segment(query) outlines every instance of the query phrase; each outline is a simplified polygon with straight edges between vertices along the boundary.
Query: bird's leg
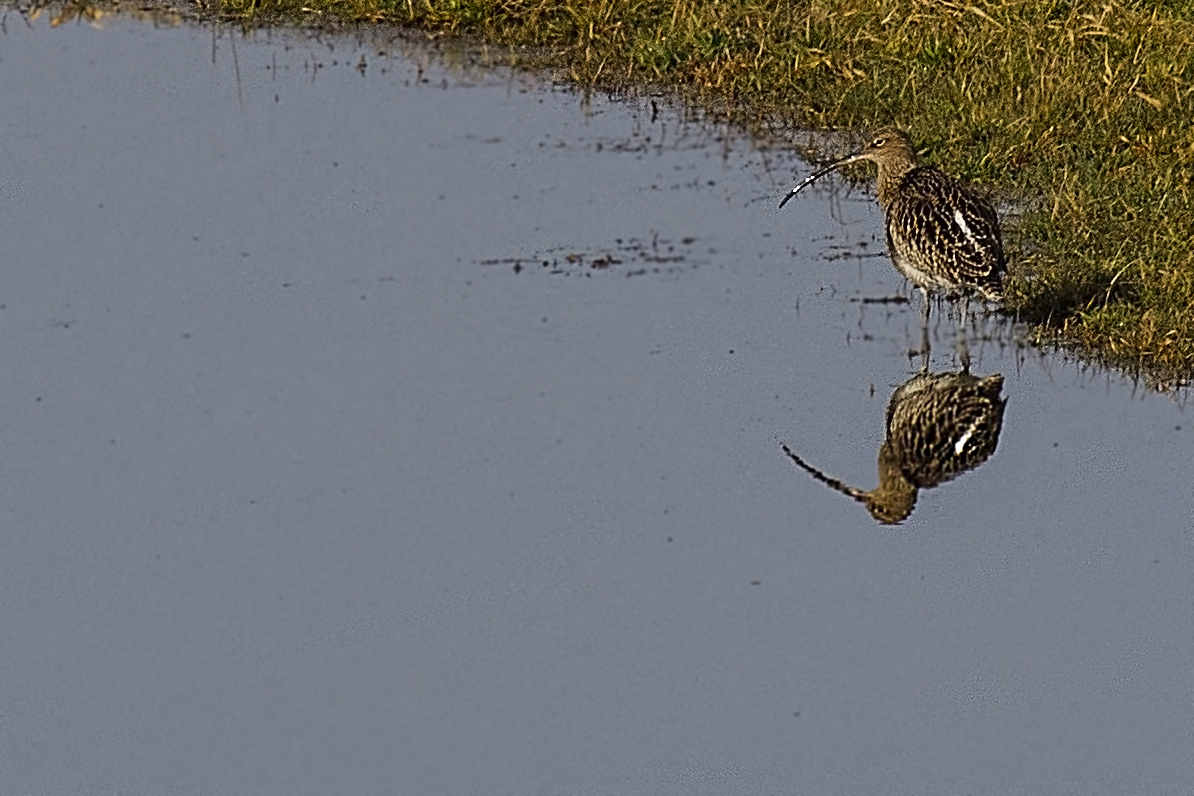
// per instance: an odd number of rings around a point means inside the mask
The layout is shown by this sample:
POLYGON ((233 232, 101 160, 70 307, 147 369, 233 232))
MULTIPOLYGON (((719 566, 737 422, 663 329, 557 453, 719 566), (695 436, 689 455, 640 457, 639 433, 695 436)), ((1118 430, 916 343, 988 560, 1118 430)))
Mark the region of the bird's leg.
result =
POLYGON ((957 352, 961 363, 963 372, 969 373, 970 363, 970 358, 968 348, 966 329, 966 325, 968 318, 968 308, 969 294, 963 294, 961 306, 961 314, 959 319, 957 340, 955 346, 957 352))
POLYGON ((957 338, 955 344, 955 348, 962 366, 963 372, 969 372, 970 362, 967 339, 968 302, 969 296, 964 292, 962 298, 960 308, 960 314, 957 331, 957 338))
POLYGON ((970 368, 970 359, 966 335, 964 329, 960 327, 956 348, 962 368, 962 372, 968 373, 970 368))
POLYGON ((929 292, 925 289, 921 287, 922 299, 921 352, 924 368, 927 370, 930 353, 929 324, 930 307, 929 302, 929 292))

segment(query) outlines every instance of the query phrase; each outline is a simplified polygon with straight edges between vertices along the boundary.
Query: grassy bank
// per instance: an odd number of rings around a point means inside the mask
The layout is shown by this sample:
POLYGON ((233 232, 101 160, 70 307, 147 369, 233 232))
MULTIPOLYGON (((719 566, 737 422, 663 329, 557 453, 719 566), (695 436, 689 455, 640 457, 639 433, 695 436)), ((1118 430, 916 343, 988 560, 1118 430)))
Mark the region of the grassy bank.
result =
POLYGON ((1194 24, 1194 0, 1144 3, 1041 0, 946 2, 919 0, 424 0, 223 0, 222 15, 260 21, 324 13, 352 20, 383 20, 451 32, 467 32, 523 53, 536 64, 563 69, 580 83, 613 89, 646 82, 674 86, 689 98, 721 107, 746 126, 868 127, 893 122, 909 130, 929 161, 1030 209, 1008 228, 1013 274, 1006 309, 1035 325, 1039 342, 1060 342, 1089 356, 1172 383, 1194 375, 1194 24))

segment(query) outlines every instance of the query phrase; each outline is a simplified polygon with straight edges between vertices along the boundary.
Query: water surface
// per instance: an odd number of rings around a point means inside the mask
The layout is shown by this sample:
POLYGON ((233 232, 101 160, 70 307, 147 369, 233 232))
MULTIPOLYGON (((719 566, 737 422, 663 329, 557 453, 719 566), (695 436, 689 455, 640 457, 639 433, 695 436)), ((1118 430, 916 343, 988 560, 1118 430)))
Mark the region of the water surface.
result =
MULTIPOLYGON (((0 629, 6 661, 0 699, 0 793, 883 793, 1182 793, 1194 775, 1191 426, 1181 402, 1013 345, 1014 330, 987 320, 971 344, 976 375, 1003 374, 1006 408, 996 453, 976 469, 921 495, 905 523, 888 527, 792 465, 780 444, 847 484, 873 488, 889 396, 917 373, 918 304, 872 302, 908 292, 882 254, 881 218, 869 195, 824 184, 777 213, 774 204, 807 167, 665 103, 588 100, 507 71, 462 69, 467 57, 412 45, 264 34, 235 42, 206 28, 32 23, 9 11, 0 40, 0 240, 5 241, 0 289, 0 629)), ((950 321, 935 326, 932 372, 957 371, 950 321)))

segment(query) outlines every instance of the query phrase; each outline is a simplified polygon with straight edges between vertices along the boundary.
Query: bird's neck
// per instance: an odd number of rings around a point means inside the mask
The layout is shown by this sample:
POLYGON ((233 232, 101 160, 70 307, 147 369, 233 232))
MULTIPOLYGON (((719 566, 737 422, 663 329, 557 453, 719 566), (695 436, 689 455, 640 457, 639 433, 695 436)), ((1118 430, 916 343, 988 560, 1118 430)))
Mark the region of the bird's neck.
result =
POLYGON ((904 474, 897 456, 889 441, 885 441, 880 448, 878 459, 879 485, 866 494, 866 505, 872 516, 884 523, 900 522, 912 513, 917 500, 918 489, 904 474))
POLYGON ((913 163, 904 162, 896 164, 885 163, 879 164, 877 186, 878 200, 884 212, 898 195, 899 187, 906 175, 916 167, 913 163))

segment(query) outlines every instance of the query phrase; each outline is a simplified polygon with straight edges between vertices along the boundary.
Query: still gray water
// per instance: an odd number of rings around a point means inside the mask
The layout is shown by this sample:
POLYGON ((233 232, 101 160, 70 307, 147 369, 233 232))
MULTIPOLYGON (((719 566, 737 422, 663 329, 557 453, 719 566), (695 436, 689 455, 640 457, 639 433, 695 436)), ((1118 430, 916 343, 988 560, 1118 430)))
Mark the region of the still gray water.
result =
MULTIPOLYGON (((1194 782, 1194 430, 1181 401, 1013 344, 1016 330, 986 319, 971 339, 974 374, 1002 376, 1002 432, 990 457, 938 487, 923 489, 902 525, 878 525, 864 507, 793 466, 782 444, 831 477, 863 490, 875 488, 890 396, 918 374, 919 304, 885 301, 909 292, 883 254, 882 218, 870 195, 827 180, 778 213, 775 204, 808 167, 668 103, 584 98, 508 70, 465 67, 468 56, 397 39, 373 42, 259 33, 236 42, 205 27, 160 27, 126 19, 56 26, 9 11, 0 38, 0 363, 0 794, 351 794, 761 794, 1178 794, 1194 782)), ((956 372, 952 323, 937 311, 931 372, 956 372)))

